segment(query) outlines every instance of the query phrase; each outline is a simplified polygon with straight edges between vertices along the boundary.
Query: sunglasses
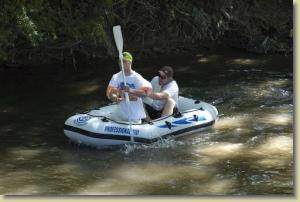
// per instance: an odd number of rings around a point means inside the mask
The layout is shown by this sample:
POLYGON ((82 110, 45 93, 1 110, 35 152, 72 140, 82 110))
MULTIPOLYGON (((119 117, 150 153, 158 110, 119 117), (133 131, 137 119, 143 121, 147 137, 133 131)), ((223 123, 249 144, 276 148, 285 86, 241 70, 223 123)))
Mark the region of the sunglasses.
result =
POLYGON ((158 74, 158 75, 160 79, 166 79, 167 78, 166 75, 161 75, 159 71, 158 74))

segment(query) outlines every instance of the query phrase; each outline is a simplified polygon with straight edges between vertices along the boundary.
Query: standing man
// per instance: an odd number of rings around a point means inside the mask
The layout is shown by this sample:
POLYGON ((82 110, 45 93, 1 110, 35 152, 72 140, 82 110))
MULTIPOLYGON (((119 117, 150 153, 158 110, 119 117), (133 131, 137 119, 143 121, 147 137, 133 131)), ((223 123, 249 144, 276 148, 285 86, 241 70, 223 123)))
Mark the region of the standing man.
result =
POLYGON ((111 79, 107 88, 106 94, 108 98, 112 101, 120 104, 121 120, 128 121, 139 122, 146 117, 146 115, 141 97, 146 96, 150 94, 152 90, 151 84, 139 74, 132 69, 132 63, 133 59, 132 55, 128 52, 123 52, 123 62, 126 81, 127 86, 124 85, 124 79, 123 81, 122 71, 119 72, 113 75, 111 79), (126 103, 124 92, 127 92, 129 96, 129 103, 126 103))
POLYGON ((158 76, 156 76, 152 79, 151 83, 152 87, 152 93, 148 95, 148 97, 144 99, 145 106, 147 113, 148 111, 147 117, 147 121, 161 117, 167 116, 171 115, 178 110, 178 93, 179 89, 177 83, 173 78, 173 68, 169 66, 163 66, 158 72, 158 76))

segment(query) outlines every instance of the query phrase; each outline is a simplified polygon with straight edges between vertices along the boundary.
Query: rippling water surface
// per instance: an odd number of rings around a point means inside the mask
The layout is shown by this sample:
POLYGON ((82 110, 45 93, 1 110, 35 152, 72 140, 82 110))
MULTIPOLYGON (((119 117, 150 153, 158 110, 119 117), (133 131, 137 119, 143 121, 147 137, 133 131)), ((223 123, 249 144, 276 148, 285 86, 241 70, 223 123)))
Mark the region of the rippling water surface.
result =
POLYGON ((107 103, 105 96, 105 88, 112 74, 118 70, 113 62, 89 66, 89 70, 81 69, 77 75, 57 67, 44 71, 38 69, 0 70, 1 85, 0 114, 0 151, 0 194, 45 194, 49 195, 82 194, 128 195, 145 194, 150 195, 154 194, 211 195, 266 195, 283 194, 290 195, 294 194, 293 135, 293 67, 292 56, 262 56, 233 51, 215 52, 203 52, 180 57, 154 59, 150 61, 135 62, 135 69, 150 79, 162 65, 174 66, 176 79, 180 87, 180 94, 214 104, 219 110, 219 118, 213 128, 207 131, 178 139, 167 139, 148 145, 128 145, 118 148, 96 149, 70 143, 63 133, 62 127, 65 120, 80 109, 87 109, 107 103))

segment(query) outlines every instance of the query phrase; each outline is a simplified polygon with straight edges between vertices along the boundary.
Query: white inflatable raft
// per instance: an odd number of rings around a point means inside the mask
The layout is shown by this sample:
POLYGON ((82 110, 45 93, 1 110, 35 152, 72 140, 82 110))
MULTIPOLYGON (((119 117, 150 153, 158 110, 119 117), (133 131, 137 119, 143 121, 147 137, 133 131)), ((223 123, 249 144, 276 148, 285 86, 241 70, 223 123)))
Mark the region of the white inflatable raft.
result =
POLYGON ((89 146, 99 147, 113 145, 119 145, 129 143, 151 143, 163 138, 171 136, 177 137, 201 131, 213 125, 218 116, 218 110, 213 106, 204 102, 182 97, 179 96, 178 113, 170 116, 153 120, 149 123, 133 124, 119 120, 119 106, 114 104, 98 108, 85 113, 77 114, 67 119, 64 126, 64 133, 68 138, 77 143, 89 146))

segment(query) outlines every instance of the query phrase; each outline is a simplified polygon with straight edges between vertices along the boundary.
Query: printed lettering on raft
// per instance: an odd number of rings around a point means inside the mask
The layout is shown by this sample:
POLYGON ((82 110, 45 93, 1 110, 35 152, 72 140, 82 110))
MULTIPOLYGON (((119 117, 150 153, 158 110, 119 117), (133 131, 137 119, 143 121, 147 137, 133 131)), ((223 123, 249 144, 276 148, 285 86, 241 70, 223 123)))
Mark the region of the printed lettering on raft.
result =
MULTIPOLYGON (((116 133, 126 134, 130 135, 130 129, 126 128, 114 127, 110 126, 106 126, 104 130, 105 132, 109 132, 116 133)), ((131 130, 133 131, 133 135, 139 135, 139 130, 131 130)))

